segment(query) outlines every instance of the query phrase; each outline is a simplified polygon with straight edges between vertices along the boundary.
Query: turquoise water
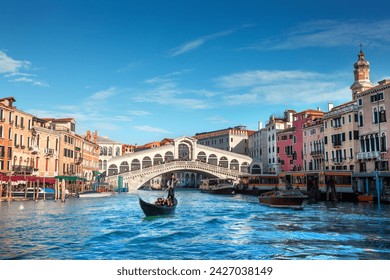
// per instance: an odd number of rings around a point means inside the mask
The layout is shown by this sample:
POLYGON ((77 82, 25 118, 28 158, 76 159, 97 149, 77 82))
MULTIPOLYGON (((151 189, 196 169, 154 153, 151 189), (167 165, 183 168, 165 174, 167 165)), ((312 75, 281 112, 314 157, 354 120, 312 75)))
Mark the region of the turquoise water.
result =
MULTIPOLYGON (((82 259, 95 260, 102 259, 106 260, 177 259, 181 260, 262 259, 276 260, 285 259, 303 259, 310 260, 345 259, 349 260, 364 259, 390 259, 390 206, 347 203, 327 203, 323 202, 307 204, 303 210, 279 209, 260 205, 256 197, 243 195, 228 196, 205 194, 195 190, 179 190, 175 193, 179 201, 175 216, 168 217, 146 217, 139 206, 137 194, 118 194, 111 197, 83 199, 71 198, 65 203, 49 201, 0 202, 0 259, 38 259, 77 260, 82 259)), ((153 200, 158 193, 149 191, 138 194, 146 199, 153 200)))

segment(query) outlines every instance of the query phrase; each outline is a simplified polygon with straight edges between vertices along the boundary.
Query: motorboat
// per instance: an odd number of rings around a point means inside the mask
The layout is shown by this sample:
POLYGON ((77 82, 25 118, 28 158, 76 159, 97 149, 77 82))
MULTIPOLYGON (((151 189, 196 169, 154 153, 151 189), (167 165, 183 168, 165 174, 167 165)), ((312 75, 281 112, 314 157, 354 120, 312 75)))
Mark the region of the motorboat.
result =
POLYGON ((296 189, 289 189, 287 190, 277 190, 269 191, 264 193, 259 196, 259 201, 261 204, 268 205, 273 207, 296 208, 303 208, 303 202, 309 197, 303 194, 300 190, 296 189))
POLYGON ((78 197, 81 198, 95 198, 111 196, 113 194, 110 192, 100 192, 96 190, 88 190, 83 192, 82 192, 78 194, 78 197))
POLYGON ((202 192, 206 193, 219 194, 223 194, 232 195, 236 194, 237 189, 233 183, 233 180, 229 179, 225 179, 214 178, 210 179, 206 179, 202 180, 200 185, 199 188, 202 192))

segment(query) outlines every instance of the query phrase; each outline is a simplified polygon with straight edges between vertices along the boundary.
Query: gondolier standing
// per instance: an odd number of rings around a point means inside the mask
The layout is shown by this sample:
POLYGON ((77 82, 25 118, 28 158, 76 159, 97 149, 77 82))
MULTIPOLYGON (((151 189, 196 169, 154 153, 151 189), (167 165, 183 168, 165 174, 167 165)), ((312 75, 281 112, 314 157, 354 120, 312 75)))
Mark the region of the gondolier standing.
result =
POLYGON ((175 184, 177 181, 175 178, 174 173, 173 175, 172 173, 170 181, 169 179, 167 183, 167 187, 166 191, 168 191, 168 195, 167 197, 173 204, 174 202, 175 192, 174 190, 175 184))

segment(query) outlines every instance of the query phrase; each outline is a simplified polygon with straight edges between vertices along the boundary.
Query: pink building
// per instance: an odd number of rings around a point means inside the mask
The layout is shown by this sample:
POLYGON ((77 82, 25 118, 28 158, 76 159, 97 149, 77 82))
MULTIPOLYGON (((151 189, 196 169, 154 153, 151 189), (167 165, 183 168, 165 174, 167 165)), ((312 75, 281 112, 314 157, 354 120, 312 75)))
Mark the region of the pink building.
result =
POLYGON ((277 150, 278 162, 280 166, 280 171, 284 172, 286 171, 290 171, 294 170, 294 159, 296 159, 296 154, 293 149, 293 135, 295 131, 295 127, 291 127, 281 131, 277 133, 277 150))
POLYGON ((324 112, 317 110, 307 109, 307 110, 293 114, 293 119, 292 128, 289 128, 278 133, 278 141, 277 145, 278 149, 278 159, 282 171, 298 171, 304 169, 303 148, 303 129, 306 124, 315 120, 323 118, 324 112))

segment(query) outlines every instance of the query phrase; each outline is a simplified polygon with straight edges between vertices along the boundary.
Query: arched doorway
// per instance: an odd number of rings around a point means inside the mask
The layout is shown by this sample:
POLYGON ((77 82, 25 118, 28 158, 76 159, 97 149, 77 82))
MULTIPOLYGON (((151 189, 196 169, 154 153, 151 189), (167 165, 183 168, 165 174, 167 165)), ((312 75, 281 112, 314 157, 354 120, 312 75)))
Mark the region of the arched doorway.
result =
POLYGON ((115 164, 111 164, 108 169, 108 176, 117 175, 118 173, 118 169, 116 165, 115 164))
POLYGON ((208 163, 208 164, 215 165, 219 164, 218 163, 218 159, 216 155, 215 154, 211 154, 210 156, 209 154, 208 163))
POLYGON ((129 170, 129 165, 127 161, 125 161, 120 164, 119 172, 121 173, 128 172, 129 170))
POLYGON ((139 160, 137 159, 133 159, 131 163, 131 171, 137 170, 141 169, 141 165, 139 160))

